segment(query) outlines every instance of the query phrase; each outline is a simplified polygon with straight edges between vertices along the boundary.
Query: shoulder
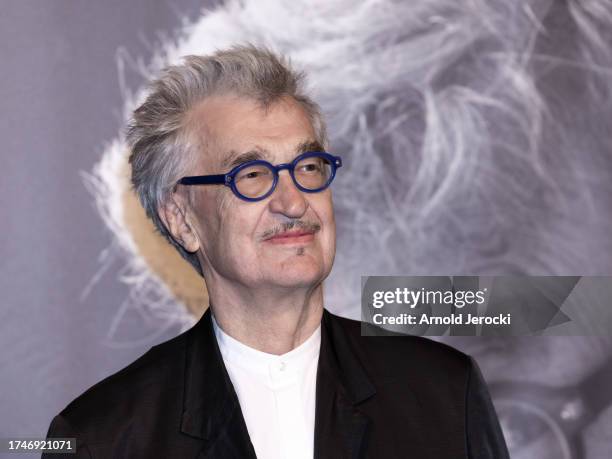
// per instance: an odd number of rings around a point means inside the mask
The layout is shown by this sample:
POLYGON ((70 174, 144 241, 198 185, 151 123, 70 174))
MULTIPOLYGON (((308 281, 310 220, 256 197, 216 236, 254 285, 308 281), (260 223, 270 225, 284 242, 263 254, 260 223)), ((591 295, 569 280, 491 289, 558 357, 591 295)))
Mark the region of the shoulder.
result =
POLYGON ((57 436, 63 432, 51 432, 55 426, 60 430, 70 429, 74 433, 85 439, 100 439, 100 433, 111 433, 128 421, 133 422, 156 415, 152 412, 181 403, 182 385, 185 362, 185 349, 193 328, 172 339, 153 347, 141 357, 126 367, 96 384, 75 399, 54 419, 49 433, 57 436))
POLYGON ((362 336, 362 322, 338 316, 328 312, 329 321, 332 327, 341 330, 351 348, 363 363, 366 370, 370 375, 395 378, 405 376, 414 379, 432 380, 439 378, 448 382, 449 378, 456 382, 462 381, 466 383, 473 366, 473 361, 468 355, 446 344, 424 337, 398 334, 370 336, 362 336))

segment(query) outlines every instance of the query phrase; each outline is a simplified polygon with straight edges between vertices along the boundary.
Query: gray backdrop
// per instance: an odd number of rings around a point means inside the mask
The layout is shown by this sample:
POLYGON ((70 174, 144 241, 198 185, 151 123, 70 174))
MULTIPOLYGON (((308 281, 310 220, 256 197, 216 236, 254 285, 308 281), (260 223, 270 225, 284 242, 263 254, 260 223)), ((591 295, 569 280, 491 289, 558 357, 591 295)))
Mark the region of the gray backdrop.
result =
MULTIPOLYGON (((177 330, 169 329, 160 334, 158 325, 129 314, 123 317, 120 333, 130 345, 120 346, 105 339, 127 291, 116 279, 117 265, 111 265, 111 274, 103 275, 84 299, 84 289, 99 269, 98 256, 111 242, 111 237, 98 216, 91 195, 84 186, 80 171, 89 171, 99 158, 105 143, 116 135, 122 124, 121 110, 123 102, 119 87, 116 60, 117 51, 121 46, 137 56, 149 57, 160 33, 172 35, 186 17, 191 20, 198 15, 203 2, 195 0, 78 1, 74 0, 34 1, 6 1, 0 5, 0 99, 2 107, 1 137, 4 141, 0 187, 2 229, 0 233, 0 289, 3 293, 0 316, 0 436, 44 436, 52 417, 72 399, 97 381, 131 362, 153 345, 174 335, 177 330)), ((142 84, 139 77, 128 72, 129 84, 142 84)))
MULTIPOLYGON (((114 239, 104 225, 80 173, 91 170, 110 140, 116 137, 123 124, 123 96, 118 79, 117 56, 121 49, 146 62, 159 43, 160 35, 173 36, 185 19, 194 20, 199 17, 201 3, 194 0, 166 1, 57 1, 4 1, 0 13, 2 132, 5 143, 2 159, 8 164, 0 181, 0 195, 2 214, 0 281, 3 293, 0 328, 0 436, 43 436, 52 416, 91 385, 129 363, 153 345, 178 333, 178 325, 161 321, 137 308, 122 309, 130 292, 118 279, 125 264, 111 248, 114 239), (108 270, 100 273, 101 256, 108 270)), ((529 338, 506 340, 455 340, 456 345, 476 355, 493 387, 498 409, 507 409, 499 400, 525 400, 526 406, 537 407, 540 402, 551 404, 561 420, 587 411, 581 422, 566 425, 566 437, 584 439, 588 459, 605 458, 612 444, 611 431, 610 389, 597 378, 594 385, 585 384, 598 368, 609 368, 610 340, 557 338, 553 339, 529 338), (590 406, 581 408, 580 401, 586 392, 590 406), (590 412, 593 403, 608 410, 590 412)), ((575 221, 557 213, 540 232, 555 234, 549 247, 544 247, 545 239, 530 239, 527 234, 528 225, 539 226, 547 203, 515 227, 507 226, 508 239, 496 228, 472 234, 458 234, 462 227, 447 226, 449 233, 434 241, 437 232, 426 229, 421 240, 432 239, 431 247, 439 243, 441 255, 457 258, 413 270, 414 274, 477 274, 490 269, 495 273, 512 272, 516 266, 528 267, 533 253, 557 253, 559 258, 548 257, 549 265, 533 256, 533 273, 548 274, 546 267, 560 266, 554 274, 610 274, 609 245, 597 250, 606 232, 607 225, 583 226, 581 191, 574 191, 575 221), (491 266, 487 258, 501 250, 524 255, 518 261, 506 256, 506 265, 491 266), (479 254, 482 265, 460 261, 474 253, 479 254), (435 267, 449 266, 444 272, 428 272, 435 267), (555 242, 564 240, 573 241, 567 247, 555 242), (563 240, 564 229, 572 234, 563 240)), ((590 203, 601 222, 608 222, 610 197, 606 173, 611 170, 609 152, 593 145, 592 151, 605 154, 593 160, 592 169, 602 172, 591 182, 601 190, 590 203)), ((551 78, 545 91, 552 101, 574 97, 580 103, 579 75, 564 74, 551 78)), ((576 116, 559 124, 588 132, 585 150, 605 137, 601 126, 591 120, 609 119, 609 108, 591 118, 576 116)), ((401 251, 411 227, 391 235, 387 248, 418 265, 421 259, 431 259, 430 247, 420 251, 418 244, 401 251)), ((364 111, 382 130, 388 118, 410 107, 392 101, 385 106, 392 114, 379 113, 378 97, 363 101, 364 111)), ((545 429, 538 420, 515 410, 508 418, 507 432, 525 435, 516 425, 526 426, 537 438, 545 429)), ((545 437, 522 457, 542 459, 553 450, 545 437)), ((571 32, 563 40, 544 41, 543 48, 572 49, 571 32)), ((547 26, 564 30, 564 11, 547 16, 547 26)), ((512 201, 504 202, 504 184, 500 181, 499 196, 490 196, 512 214, 512 201)), ((143 83, 140 75, 126 71, 127 85, 135 89, 143 83)), ((374 139, 384 151, 394 149, 393 139, 374 139)), ((376 271, 382 264, 363 274, 388 274, 404 265, 387 265, 388 272, 376 271)), ((536 13, 554 3, 547 0, 532 0, 536 13)), ((336 307, 337 312, 357 316, 358 308, 336 307)), ((350 215, 346 207, 339 209, 347 229, 350 215)), ((530 187, 533 182, 516 180, 520 188, 530 187)), ((331 116, 335 126, 342 113, 331 116)), ((339 196, 351 200, 350 194, 342 194, 341 183, 339 196)), ((442 84, 454 75, 441 75, 442 84)), ((459 75, 470 81, 470 73, 459 75)), ((555 112, 561 119, 567 113, 555 112)), ((351 145, 338 145, 347 151, 351 145)), ((469 215, 476 221, 483 216, 469 215)), ((446 167, 442 157, 440 171, 446 167)))

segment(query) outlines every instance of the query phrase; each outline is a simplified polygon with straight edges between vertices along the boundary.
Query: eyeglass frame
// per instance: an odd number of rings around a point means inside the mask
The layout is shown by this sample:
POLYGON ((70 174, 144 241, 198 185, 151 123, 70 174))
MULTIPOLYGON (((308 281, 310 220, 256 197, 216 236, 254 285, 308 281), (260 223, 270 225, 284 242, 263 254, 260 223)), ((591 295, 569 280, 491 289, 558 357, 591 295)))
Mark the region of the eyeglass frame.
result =
POLYGON ((184 185, 209 185, 222 184, 229 187, 236 197, 248 202, 255 202, 263 200, 270 196, 275 190, 278 183, 280 171, 286 169, 289 173, 295 186, 301 191, 307 193, 316 193, 321 192, 328 188, 334 179, 338 168, 342 167, 342 161, 341 157, 332 155, 323 151, 310 151, 299 154, 291 163, 283 163, 274 165, 264 160, 254 160, 245 162, 236 166, 227 173, 223 174, 204 175, 183 177, 176 183, 184 185), (256 166, 257 165, 263 165, 272 171, 274 176, 270 190, 260 197, 254 198, 250 198, 239 192, 236 186, 234 178, 239 172, 248 167, 256 166), (313 190, 302 187, 297 181, 294 174, 297 163, 307 158, 316 156, 325 158, 331 164, 331 172, 326 184, 322 187, 313 190))

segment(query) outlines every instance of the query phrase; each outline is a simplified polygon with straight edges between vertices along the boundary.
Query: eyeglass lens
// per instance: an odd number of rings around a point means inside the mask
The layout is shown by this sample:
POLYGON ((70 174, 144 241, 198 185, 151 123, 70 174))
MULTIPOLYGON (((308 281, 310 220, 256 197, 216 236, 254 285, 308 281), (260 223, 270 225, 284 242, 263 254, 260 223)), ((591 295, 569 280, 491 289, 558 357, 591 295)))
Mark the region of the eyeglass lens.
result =
MULTIPOLYGON (((256 198, 266 195, 274 185, 274 171, 268 166, 261 164, 258 164, 241 169, 234 178, 235 187, 239 193, 249 198, 256 198)), ((331 176, 332 166, 328 160, 322 157, 316 156, 312 156, 303 159, 296 163, 293 175, 297 184, 307 190, 316 191, 325 187, 328 183, 331 176)))

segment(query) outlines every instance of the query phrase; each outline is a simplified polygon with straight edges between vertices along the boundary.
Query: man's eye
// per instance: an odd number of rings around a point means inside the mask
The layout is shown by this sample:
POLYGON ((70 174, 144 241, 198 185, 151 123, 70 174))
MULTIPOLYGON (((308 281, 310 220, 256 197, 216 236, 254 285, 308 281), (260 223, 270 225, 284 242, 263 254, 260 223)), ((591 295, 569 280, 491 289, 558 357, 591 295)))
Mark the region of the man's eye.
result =
POLYGON ((319 164, 315 163, 308 163, 310 164, 305 164, 300 167, 301 171, 306 172, 317 172, 321 170, 321 168, 319 164))
POLYGON ((267 171, 251 171, 241 175, 238 180, 248 179, 249 180, 253 180, 262 178, 268 175, 270 173, 267 171))

